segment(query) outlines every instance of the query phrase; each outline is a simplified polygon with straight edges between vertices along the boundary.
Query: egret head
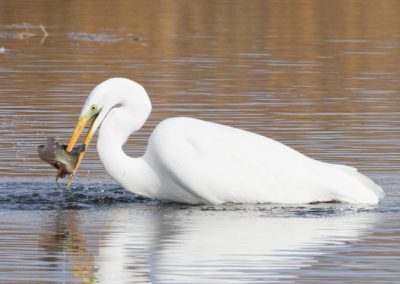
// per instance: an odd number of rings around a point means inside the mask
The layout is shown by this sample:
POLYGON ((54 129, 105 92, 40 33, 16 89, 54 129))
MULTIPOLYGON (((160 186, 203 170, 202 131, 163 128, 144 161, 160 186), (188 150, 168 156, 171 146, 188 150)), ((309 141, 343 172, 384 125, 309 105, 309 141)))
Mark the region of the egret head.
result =
MULTIPOLYGON (((126 78, 111 78, 96 86, 89 95, 82 109, 75 129, 70 139, 67 149, 69 152, 73 149, 86 125, 90 122, 89 128, 83 142, 85 146, 85 151, 95 132, 102 123, 113 108, 124 106, 130 106, 131 113, 143 116, 146 120, 151 110, 151 104, 145 89, 139 84, 126 78)), ((78 162, 73 171, 73 175, 77 170, 84 153, 83 151, 79 157, 78 162)))

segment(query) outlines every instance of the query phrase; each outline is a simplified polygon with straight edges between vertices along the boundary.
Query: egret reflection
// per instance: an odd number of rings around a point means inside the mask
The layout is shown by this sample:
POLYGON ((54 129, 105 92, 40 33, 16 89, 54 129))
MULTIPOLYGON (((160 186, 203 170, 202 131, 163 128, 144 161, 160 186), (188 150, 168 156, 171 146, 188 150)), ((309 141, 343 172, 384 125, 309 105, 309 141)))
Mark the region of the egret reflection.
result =
POLYGON ((326 208, 319 207, 301 208, 301 212, 310 211, 309 215, 297 217, 297 211, 288 212, 292 209, 250 205, 242 207, 224 205, 214 209, 204 206, 189 206, 169 204, 138 204, 121 207, 81 210, 43 211, 40 215, 27 211, 13 211, 13 222, 8 222, 5 214, 0 219, 3 236, 0 240, 0 267, 4 267, 11 260, 5 256, 10 255, 18 273, 10 271, 7 278, 0 278, 1 281, 20 283, 23 279, 56 279, 61 282, 88 283, 194 283, 194 279, 200 283, 266 283, 270 281, 296 280, 317 265, 325 265, 337 260, 342 251, 357 243, 363 243, 372 237, 379 223, 377 213, 358 213, 354 211, 344 211, 342 205, 333 206, 330 214, 326 208), (9 233, 16 237, 8 238, 9 233))
POLYGON ((159 210, 133 210, 119 209, 113 210, 106 222, 107 226, 118 224, 100 243, 96 264, 98 268, 96 278, 101 283, 116 281, 122 283, 127 279, 155 283, 193 283, 194 278, 199 283, 264 283, 268 280, 281 280, 292 277, 292 273, 281 273, 306 267, 317 261, 317 257, 326 253, 329 246, 343 246, 350 242, 356 242, 374 223, 375 217, 371 214, 337 216, 318 218, 290 217, 291 218, 250 216, 229 211, 218 212, 218 214, 196 210, 174 210, 163 208, 159 210))

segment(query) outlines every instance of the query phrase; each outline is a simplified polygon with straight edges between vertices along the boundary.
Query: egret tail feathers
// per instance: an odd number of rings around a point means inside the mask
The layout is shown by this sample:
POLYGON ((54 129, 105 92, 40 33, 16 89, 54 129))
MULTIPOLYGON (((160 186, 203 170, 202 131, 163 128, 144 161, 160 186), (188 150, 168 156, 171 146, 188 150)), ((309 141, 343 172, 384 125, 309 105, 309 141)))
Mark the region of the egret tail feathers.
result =
POLYGON ((385 195, 383 189, 370 178, 358 172, 356 168, 342 165, 337 166, 354 182, 350 184, 352 188, 348 189, 349 191, 350 203, 356 203, 377 204, 385 195))

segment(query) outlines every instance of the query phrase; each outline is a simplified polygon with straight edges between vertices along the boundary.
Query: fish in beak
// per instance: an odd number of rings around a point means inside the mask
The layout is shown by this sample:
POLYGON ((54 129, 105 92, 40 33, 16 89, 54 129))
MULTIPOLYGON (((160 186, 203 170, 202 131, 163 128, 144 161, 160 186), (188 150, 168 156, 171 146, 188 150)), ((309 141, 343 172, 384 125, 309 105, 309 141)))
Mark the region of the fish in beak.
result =
MULTIPOLYGON (((85 137, 83 143, 84 150, 79 153, 78 158, 75 165, 73 166, 67 186, 70 187, 74 175, 77 171, 80 164, 83 158, 85 152, 93 136, 96 129, 93 127, 95 123, 98 114, 93 107, 88 112, 84 114, 80 117, 73 133, 69 141, 66 151, 70 153, 72 152, 78 140, 87 124, 90 122, 89 128, 85 137)), ((57 174, 57 179, 61 174, 60 169, 57 174)))
POLYGON ((46 144, 40 145, 38 146, 38 150, 39 158, 52 166, 58 170, 58 174, 57 178, 67 176, 65 175, 70 175, 78 160, 79 155, 84 149, 84 144, 75 146, 71 152, 66 152, 67 145, 60 145, 54 137, 48 137, 46 144))

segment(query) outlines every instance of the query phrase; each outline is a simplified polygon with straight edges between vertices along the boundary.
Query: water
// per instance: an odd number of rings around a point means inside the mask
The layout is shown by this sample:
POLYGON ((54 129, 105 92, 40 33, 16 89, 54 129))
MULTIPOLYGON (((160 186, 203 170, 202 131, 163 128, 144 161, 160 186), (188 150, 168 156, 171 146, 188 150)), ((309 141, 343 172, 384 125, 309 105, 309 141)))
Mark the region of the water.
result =
POLYGON ((395 1, 86 1, 4 1, 0 4, 0 283, 266 283, 320 283, 324 281, 342 283, 398 282, 400 275, 399 229, 400 207, 398 155, 400 129, 399 122, 400 3, 395 1), (85 97, 97 83, 114 76, 128 77, 141 83, 150 95, 154 110, 146 126, 131 138, 124 150, 132 156, 142 155, 148 136, 156 124, 167 117, 188 116, 235 126, 277 139, 316 159, 355 166, 382 185, 387 195, 379 206, 355 206, 343 204, 315 204, 299 206, 253 205, 186 206, 151 200, 126 192, 113 182, 103 169, 94 147, 90 147, 79 172, 79 180, 72 191, 59 192, 54 182, 54 170, 38 159, 36 149, 49 136, 56 136, 62 142, 68 141, 85 97))
POLYGON ((387 198, 378 206, 358 206, 342 204, 314 204, 291 206, 267 204, 245 205, 204 205, 192 206, 145 199, 109 184, 91 186, 77 185, 72 192, 57 192, 50 183, 3 182, 0 192, 0 260, 1 282, 8 283, 56 282, 91 283, 211 283, 320 283, 326 281, 334 283, 397 283, 400 274, 398 266, 400 237, 398 223, 400 198, 393 182, 394 175, 373 177, 386 188, 387 198))

